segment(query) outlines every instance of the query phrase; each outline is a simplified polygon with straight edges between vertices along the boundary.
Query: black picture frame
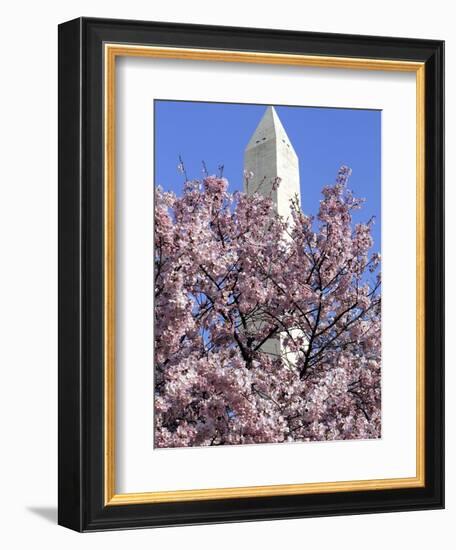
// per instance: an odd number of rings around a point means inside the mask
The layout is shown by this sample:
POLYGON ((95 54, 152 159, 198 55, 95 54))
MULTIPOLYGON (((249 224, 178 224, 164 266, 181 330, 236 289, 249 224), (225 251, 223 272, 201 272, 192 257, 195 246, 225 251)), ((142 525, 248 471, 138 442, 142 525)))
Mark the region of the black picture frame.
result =
POLYGON ((90 531, 195 524, 433 509, 444 508, 444 42, 435 40, 327 34, 276 30, 85 18, 79 18, 59 25, 59 402, 59 421, 58 524, 79 531, 90 531), (419 488, 370 490, 281 496, 106 506, 104 497, 103 296, 103 46, 106 42, 196 48, 360 58, 418 61, 425 64, 425 247, 426 253, 425 276, 425 486, 419 488))

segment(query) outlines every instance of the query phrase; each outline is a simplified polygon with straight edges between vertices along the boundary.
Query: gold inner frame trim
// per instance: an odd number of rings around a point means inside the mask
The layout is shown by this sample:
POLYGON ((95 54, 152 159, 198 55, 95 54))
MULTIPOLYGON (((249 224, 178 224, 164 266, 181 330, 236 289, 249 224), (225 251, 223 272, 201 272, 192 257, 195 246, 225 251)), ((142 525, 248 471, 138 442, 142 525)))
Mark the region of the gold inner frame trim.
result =
POLYGON ((120 505, 272 496, 425 487, 425 428, 424 421, 425 399, 425 293, 425 195, 425 70, 424 63, 392 60, 334 57, 234 51, 144 46, 138 45, 104 44, 104 325, 104 487, 105 505, 120 505), (199 60, 346 69, 409 72, 416 73, 416 341, 416 477, 274 485, 115 494, 115 336, 116 332, 115 291, 115 193, 116 187, 115 182, 116 58, 120 56, 199 60))

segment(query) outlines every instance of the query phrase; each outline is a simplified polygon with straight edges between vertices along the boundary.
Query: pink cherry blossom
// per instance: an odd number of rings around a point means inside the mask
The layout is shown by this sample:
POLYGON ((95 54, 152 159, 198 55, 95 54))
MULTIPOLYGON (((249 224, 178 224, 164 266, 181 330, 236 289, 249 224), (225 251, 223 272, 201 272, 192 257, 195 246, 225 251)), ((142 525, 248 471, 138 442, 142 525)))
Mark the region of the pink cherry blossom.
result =
POLYGON ((353 196, 348 187, 349 168, 341 167, 334 185, 325 187, 316 217, 306 215, 292 202, 290 219, 286 221, 276 215, 271 199, 257 194, 229 193, 227 179, 208 175, 202 181, 186 179, 182 197, 156 189, 155 213, 155 444, 159 447, 173 447, 376 438, 381 436, 381 338, 380 255, 372 252, 371 223, 352 225, 352 211, 361 208, 363 201, 353 196), (264 350, 267 341, 282 342, 276 355, 264 350))

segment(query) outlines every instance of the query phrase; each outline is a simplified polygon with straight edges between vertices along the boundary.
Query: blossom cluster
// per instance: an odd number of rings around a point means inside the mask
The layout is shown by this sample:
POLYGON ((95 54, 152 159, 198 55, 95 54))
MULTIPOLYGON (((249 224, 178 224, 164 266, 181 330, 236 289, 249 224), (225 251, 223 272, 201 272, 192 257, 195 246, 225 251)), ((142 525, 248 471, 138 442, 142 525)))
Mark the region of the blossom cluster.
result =
POLYGON ((201 181, 186 181, 182 196, 156 189, 155 205, 155 446, 173 447, 369 438, 379 438, 381 433, 381 334, 380 255, 372 252, 371 223, 353 225, 352 212, 363 205, 348 189, 349 168, 341 167, 334 185, 325 187, 317 216, 307 216, 292 201, 289 220, 278 216, 270 198, 257 194, 229 193, 227 179, 208 175, 201 181), (265 343, 277 341, 279 353, 272 353, 265 343))

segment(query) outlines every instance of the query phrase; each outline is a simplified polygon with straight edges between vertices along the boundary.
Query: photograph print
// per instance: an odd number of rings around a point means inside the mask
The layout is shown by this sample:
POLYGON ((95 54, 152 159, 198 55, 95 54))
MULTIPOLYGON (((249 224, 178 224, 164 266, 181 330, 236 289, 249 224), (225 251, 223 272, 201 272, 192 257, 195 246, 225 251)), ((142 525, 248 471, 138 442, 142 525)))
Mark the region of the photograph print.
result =
POLYGON ((154 247, 154 433, 154 448, 171 448, 280 443, 297 443, 381 439, 381 110, 158 100, 154 102, 154 164, 155 170, 154 247))

